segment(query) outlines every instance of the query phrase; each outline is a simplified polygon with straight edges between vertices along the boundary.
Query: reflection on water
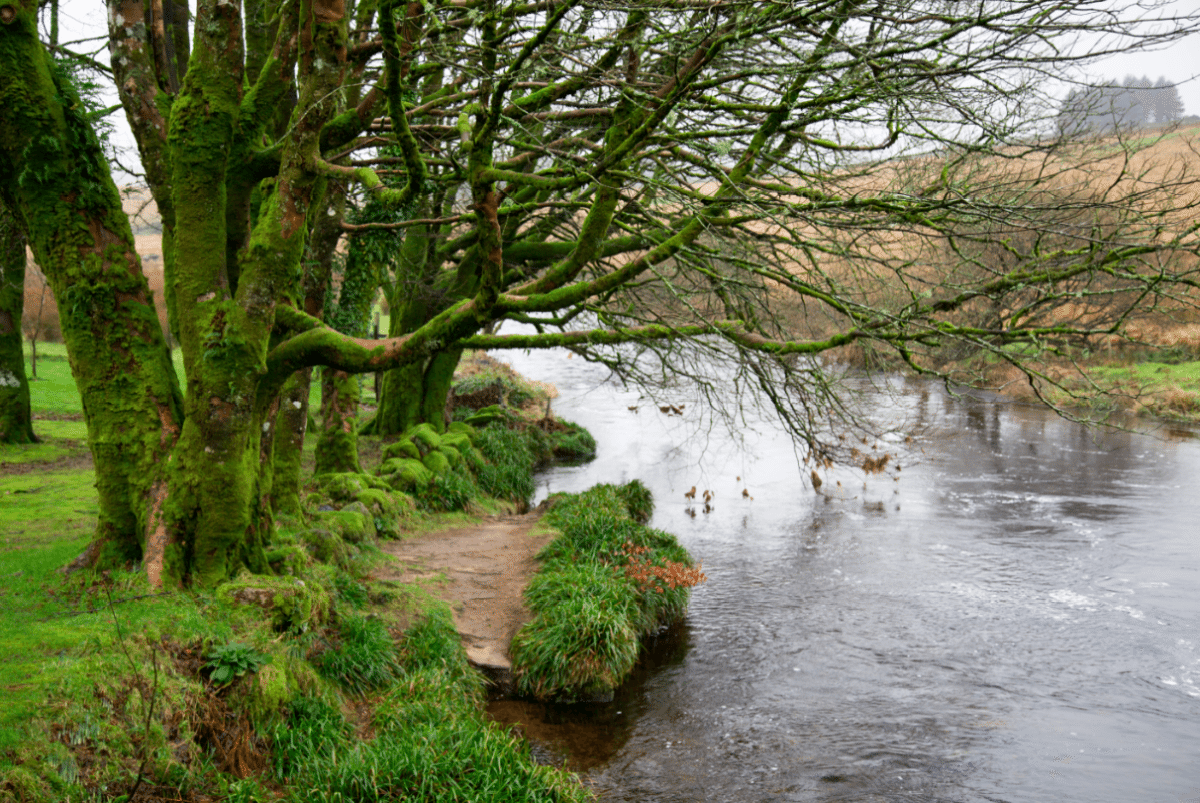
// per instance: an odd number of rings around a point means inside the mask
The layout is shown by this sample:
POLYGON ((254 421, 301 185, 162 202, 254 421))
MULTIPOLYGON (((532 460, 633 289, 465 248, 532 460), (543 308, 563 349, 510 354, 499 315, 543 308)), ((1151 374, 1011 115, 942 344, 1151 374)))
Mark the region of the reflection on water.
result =
POLYGON ((559 385, 558 415, 584 424, 598 437, 600 452, 594 464, 553 469, 541 477, 539 495, 639 477, 651 487, 658 505, 652 525, 674 532, 704 565, 710 581, 695 590, 688 620, 663 636, 611 704, 549 707, 511 701, 492 704, 493 717, 520 725, 544 756, 583 772, 608 801, 1172 801, 1200 796, 1200 569, 1196 546, 1200 528, 1200 444, 1189 438, 1154 439, 1129 433, 1096 433, 1031 408, 989 400, 950 397, 934 385, 896 381, 900 394, 867 396, 872 408, 922 434, 909 446, 899 437, 881 443, 903 466, 894 479, 837 469, 826 473, 822 494, 813 492, 787 441, 751 417, 744 432, 745 452, 720 434, 699 431, 687 416, 666 418, 632 392, 604 384, 597 368, 552 353, 513 357, 517 369, 559 385), (713 513, 687 516, 683 492, 693 485, 717 492, 713 513))

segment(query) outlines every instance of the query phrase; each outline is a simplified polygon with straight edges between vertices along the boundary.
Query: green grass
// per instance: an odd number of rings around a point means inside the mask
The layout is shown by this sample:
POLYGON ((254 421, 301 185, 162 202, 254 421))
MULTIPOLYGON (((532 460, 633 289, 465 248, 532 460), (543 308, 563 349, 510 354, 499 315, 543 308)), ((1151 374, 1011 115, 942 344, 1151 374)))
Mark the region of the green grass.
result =
POLYGON ((535 616, 515 637, 510 650, 520 692, 542 699, 588 699, 605 697, 629 675, 638 655, 639 639, 684 616, 691 586, 703 579, 691 558, 671 534, 643 526, 654 506, 648 488, 636 481, 623 486, 599 485, 582 494, 559 495, 545 518, 560 534, 537 555, 544 563, 526 591, 526 599, 535 616))
POLYGON ((521 502, 527 502, 535 490, 532 474, 535 460, 528 436, 522 431, 508 428, 499 424, 494 424, 480 430, 474 443, 489 462, 478 470, 477 479, 481 490, 489 496, 521 502))
MULTIPOLYGON (((75 416, 82 412, 61 344, 39 344, 39 379, 32 384, 35 430, 45 442, 25 447, 0 447, 0 462, 31 465, 34 472, 0 474, 0 696, 0 802, 114 798, 128 792, 141 765, 150 783, 188 799, 326 801, 418 799, 434 801, 583 801, 590 796, 573 775, 535 763, 525 745, 483 717, 484 681, 468 664, 446 604, 421 587, 357 577, 369 563, 343 569, 300 559, 287 583, 300 581, 331 610, 280 631, 257 607, 236 604, 226 595, 194 590, 152 595, 140 571, 62 575, 57 571, 86 548, 98 515, 94 471, 88 466, 84 421, 49 420, 36 415, 75 416), (268 763, 264 771, 239 779, 216 746, 249 738, 268 763)), ((494 453, 506 467, 492 478, 512 494, 532 493, 532 458, 525 435, 488 435, 494 453)), ((272 549, 295 542, 303 519, 281 525, 272 549)), ((476 519, 461 513, 421 519, 430 527, 468 524, 476 519)), ((306 438, 304 463, 311 470, 315 438, 306 438)), ((466 488, 441 488, 456 506, 466 488)), ((463 467, 481 468, 476 452, 466 451, 463 467)), ((486 509, 488 499, 471 498, 472 510, 486 509)), ((313 409, 319 399, 319 383, 313 382, 313 409)))
POLYGON ((338 628, 336 646, 319 657, 316 663, 320 672, 353 693, 359 694, 388 685, 397 677, 398 664, 395 646, 383 620, 359 615, 351 615, 342 619, 338 628))
MULTIPOLYGON (((23 345, 26 359, 26 376, 30 378, 30 398, 31 408, 35 416, 40 414, 65 415, 82 415, 82 403, 69 367, 65 343, 38 342, 37 379, 32 377, 31 346, 27 340, 23 345)), ((186 374, 184 370, 182 350, 176 347, 172 352, 172 359, 182 388, 186 385, 186 374)), ((310 410, 318 411, 320 406, 320 385, 317 379, 318 374, 314 374, 314 381, 310 389, 310 410)), ((41 437, 47 421, 35 422, 35 432, 41 437)), ((364 388, 373 400, 372 384, 369 378, 364 382, 364 388)), ((64 435, 56 435, 56 437, 79 437, 64 435)))
POLYGON ((468 664, 448 611, 442 606, 408 629, 400 640, 395 682, 384 692, 370 719, 376 735, 370 740, 358 739, 336 706, 302 698, 291 704, 286 721, 271 732, 275 777, 289 780, 287 800, 328 802, 405 800, 502 802, 507 801, 583 801, 590 797, 570 773, 537 764, 522 743, 483 717, 484 681, 468 664))

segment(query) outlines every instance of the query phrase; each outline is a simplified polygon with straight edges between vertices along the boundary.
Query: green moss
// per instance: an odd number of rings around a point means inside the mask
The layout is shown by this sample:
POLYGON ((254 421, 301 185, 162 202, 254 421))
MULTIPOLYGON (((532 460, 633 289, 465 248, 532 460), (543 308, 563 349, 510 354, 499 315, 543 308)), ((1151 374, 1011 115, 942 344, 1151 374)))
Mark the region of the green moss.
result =
MULTIPOLYGON (((363 503, 356 501, 343 507, 341 514, 350 513, 358 514, 361 518, 363 523, 361 532, 368 542, 374 543, 378 535, 376 529, 374 514, 363 503)), ((362 542, 353 540, 350 531, 343 532, 343 537, 352 542, 357 544, 362 542)))
POLYGON ((440 447, 442 441, 438 432, 428 423, 422 423, 405 432, 402 438, 412 441, 419 449, 422 456, 440 447))
POLYGON ((345 543, 359 545, 375 538, 374 518, 361 503, 352 503, 339 511, 318 511, 313 518, 313 527, 327 529, 336 533, 345 543))
POLYGON ((437 476, 443 476, 447 474, 451 471, 451 464, 446 455, 439 451, 431 451, 424 456, 422 461, 423 465, 433 474, 437 476))
POLYGON ((313 528, 300 532, 299 537, 314 560, 341 566, 347 565, 353 554, 352 548, 348 546, 338 534, 327 529, 313 528))
POLYGON ((472 440, 466 433, 460 432, 450 431, 441 435, 442 444, 443 448, 448 446, 459 450, 460 452, 472 447, 472 440))
POLYGON ((328 496, 334 502, 343 503, 353 501, 366 490, 371 489, 382 491, 388 490, 388 485, 377 477, 370 474, 351 472, 336 472, 315 475, 314 479, 318 485, 328 496))
POLYGON ((310 562, 309 552, 302 546, 291 544, 290 545, 276 546, 266 551, 266 558, 273 571, 280 575, 291 576, 301 575, 310 562))
POLYGON ((369 489, 359 494, 357 499, 373 517, 377 538, 400 538, 405 522, 416 510, 415 504, 411 496, 402 493, 369 489))
POLYGON ((399 457, 404 457, 419 460, 421 457, 421 452, 416 443, 408 439, 403 439, 384 448, 383 453, 384 459, 399 457))
POLYGON ((393 488, 398 490, 409 491, 427 484, 434 474, 421 462, 407 458, 391 458, 383 463, 378 470, 379 476, 383 479, 393 488))
POLYGON ((463 456, 459 450, 452 446, 443 443, 439 451, 447 460, 452 468, 458 468, 463 462, 463 456))
POLYGON ((473 442, 476 436, 477 432, 476 428, 465 422, 461 421, 456 421, 448 424, 447 432, 461 434, 465 435, 469 440, 473 442))
POLYGON ((483 428, 495 422, 506 422, 511 416, 510 412, 497 405, 493 405, 481 409, 477 411, 463 420, 464 423, 475 428, 483 428))
POLYGON ((271 577, 246 575, 238 579, 221 585, 215 591, 216 598, 227 604, 258 607, 268 614, 276 630, 281 631, 304 632, 322 623, 330 612, 331 599, 327 590, 319 584, 289 577, 271 577))

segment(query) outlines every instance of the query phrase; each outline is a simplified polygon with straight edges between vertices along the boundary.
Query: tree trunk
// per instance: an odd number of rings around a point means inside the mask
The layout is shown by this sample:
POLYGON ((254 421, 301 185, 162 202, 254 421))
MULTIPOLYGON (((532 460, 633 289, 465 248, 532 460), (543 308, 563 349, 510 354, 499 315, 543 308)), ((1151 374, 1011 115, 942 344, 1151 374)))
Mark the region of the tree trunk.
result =
MULTIPOLYGON (((275 507, 278 512, 296 515, 300 513, 301 460, 308 422, 312 368, 306 368, 293 374, 281 393, 280 411, 276 425, 274 464, 275 507)), ((340 238, 345 206, 345 193, 332 188, 326 195, 324 207, 318 215, 308 244, 303 282, 303 305, 306 313, 320 320, 324 311, 333 258, 340 238)))
POLYGON ((21 334, 26 258, 25 240, 14 214, 5 206, 0 203, 0 443, 17 444, 38 443, 32 427, 29 384, 25 371, 21 334))
POLYGON ((99 509, 98 533, 84 560, 91 563, 105 557, 122 561, 141 557, 144 547, 162 535, 167 466, 184 413, 180 390, 117 188, 112 181, 105 158, 73 88, 53 77, 37 33, 36 2, 19 7, 8 4, 0 15, 0 165, 0 196, 20 217, 35 256, 57 298, 72 373, 81 396, 96 472, 99 509))
POLYGON ((322 431, 316 447, 316 459, 315 474, 343 472, 360 473, 357 438, 357 414, 361 393, 360 376, 333 369, 322 370, 322 431))
MULTIPOLYGON (((374 435, 399 434, 419 423, 428 423, 441 433, 446 427, 445 408, 453 376, 462 353, 462 349, 451 349, 437 354, 428 360, 413 363, 384 372, 376 415, 361 431, 374 435)), ((412 227, 401 245, 396 277, 389 303, 391 314, 389 319, 388 338, 397 337, 417 330, 442 309, 447 302, 444 292, 440 292, 432 286, 432 277, 427 275, 428 253, 427 227, 422 225, 412 227)), ((423 206, 416 214, 425 214, 428 210, 423 206)))

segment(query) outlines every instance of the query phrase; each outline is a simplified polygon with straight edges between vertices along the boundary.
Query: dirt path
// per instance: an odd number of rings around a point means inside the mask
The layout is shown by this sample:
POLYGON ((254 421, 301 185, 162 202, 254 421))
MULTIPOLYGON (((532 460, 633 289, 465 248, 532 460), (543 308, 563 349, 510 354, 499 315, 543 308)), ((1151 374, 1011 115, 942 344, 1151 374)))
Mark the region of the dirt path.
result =
POLYGON ((484 671, 497 685, 504 687, 511 683, 511 666, 508 650, 512 637, 532 617, 523 604, 522 593, 539 564, 534 556, 554 536, 529 534, 540 517, 537 513, 523 516, 503 516, 486 519, 475 526, 445 530, 397 542, 382 542, 381 548, 396 559, 393 567, 375 572, 379 578, 409 582, 444 573, 450 582, 433 586, 429 589, 449 602, 470 661, 484 671))

